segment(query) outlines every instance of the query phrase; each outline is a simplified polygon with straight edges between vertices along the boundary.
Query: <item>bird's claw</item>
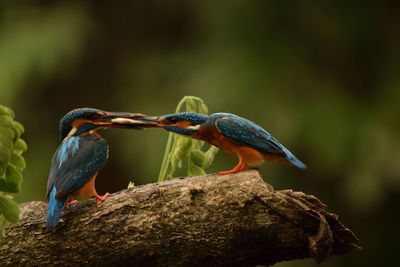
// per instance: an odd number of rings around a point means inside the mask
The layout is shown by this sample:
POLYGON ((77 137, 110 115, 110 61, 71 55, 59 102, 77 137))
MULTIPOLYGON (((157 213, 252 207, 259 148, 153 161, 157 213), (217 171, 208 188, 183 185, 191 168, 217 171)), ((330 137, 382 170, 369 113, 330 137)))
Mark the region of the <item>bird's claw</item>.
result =
POLYGON ((76 204, 79 202, 76 200, 74 200, 69 202, 66 204, 66 208, 67 207, 71 205, 76 204))
POLYGON ((231 170, 219 172, 220 175, 230 174, 231 173, 235 173, 246 169, 247 168, 247 164, 243 163, 239 163, 236 167, 231 170))
POLYGON ((97 206, 98 204, 98 206, 108 198, 109 194, 110 193, 106 193, 106 194, 102 196, 96 195, 98 194, 94 195, 97 200, 98 198, 97 206))

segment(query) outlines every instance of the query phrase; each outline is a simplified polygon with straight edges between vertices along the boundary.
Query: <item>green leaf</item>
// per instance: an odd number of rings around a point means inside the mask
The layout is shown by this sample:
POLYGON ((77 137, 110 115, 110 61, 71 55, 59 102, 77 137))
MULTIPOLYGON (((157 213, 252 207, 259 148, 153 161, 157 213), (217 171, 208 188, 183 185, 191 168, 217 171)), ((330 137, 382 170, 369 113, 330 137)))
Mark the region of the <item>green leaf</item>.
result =
MULTIPOLYGON (((172 177, 177 168, 182 166, 182 161, 185 157, 189 157, 188 166, 188 175, 203 175, 206 173, 204 169, 211 164, 219 148, 214 147, 208 150, 206 153, 202 152, 202 147, 204 146, 204 142, 199 140, 193 140, 186 137, 178 136, 170 133, 166 147, 158 179, 158 181, 163 181, 172 177)), ((208 109, 201 98, 193 96, 184 96, 179 102, 175 111, 176 112, 195 112, 206 115, 208 114, 208 109)))
POLYGON ((19 218, 19 212, 20 210, 18 204, 13 200, 6 196, 2 195, 0 195, 0 212, 6 219, 8 221, 15 224, 16 223, 18 222, 19 218))
POLYGON ((192 143, 192 140, 188 138, 177 136, 177 139, 175 148, 172 154, 170 159, 171 165, 176 165, 187 156, 187 155, 192 143))
POLYGON ((12 153, 13 146, 12 145, 12 141, 10 144, 9 140, 2 140, 2 138, 0 135, 0 177, 3 176, 7 166, 7 164, 11 157, 12 153))
POLYGON ((182 159, 181 161, 177 161, 179 162, 175 165, 177 166, 174 166, 175 170, 177 168, 175 167, 182 168, 182 159))
POLYGON ((8 108, 2 105, 0 105, 0 115, 9 115, 8 112, 8 108))
POLYGON ((0 213, 0 234, 4 237, 5 237, 4 230, 5 227, 8 223, 5 217, 0 213))
POLYGON ((208 108, 203 102, 200 106, 199 112, 202 114, 207 115, 208 113, 208 108))
POLYGON ((197 107, 195 100, 191 99, 193 98, 188 98, 186 101, 186 110, 189 112, 196 112, 197 110, 196 105, 197 107))
POLYGON ((13 140, 15 135, 13 130, 9 127, 0 125, 0 143, 6 143, 11 142, 11 144, 13 140))
POLYGON ((25 151, 27 150, 27 146, 26 142, 22 139, 17 139, 14 145, 14 149, 18 151, 25 151))
POLYGON ((192 150, 193 149, 201 150, 205 143, 204 141, 198 140, 193 140, 192 150))
POLYGON ((0 115, 0 125, 6 127, 12 127, 13 123, 13 119, 8 115, 0 115))
POLYGON ((20 190, 22 182, 22 174, 18 171, 16 167, 10 164, 8 164, 5 178, 0 178, 0 191, 11 193, 18 193, 20 190))
POLYGON ((11 108, 7 107, 5 107, 7 111, 7 113, 13 120, 15 118, 15 114, 13 110, 11 108))
POLYGON ((25 169, 25 161, 21 154, 27 149, 27 145, 20 137, 24 131, 24 127, 18 122, 13 120, 15 114, 11 109, 0 105, 0 233, 4 236, 4 229, 8 222, 17 223, 19 218, 19 207, 17 203, 9 197, 6 193, 17 193, 20 191, 22 182, 22 176, 21 172, 24 167, 25 169))
POLYGON ((8 107, 1 105, 0 106, 0 115, 6 115, 12 118, 16 117, 15 116, 14 112, 8 107))
MULTIPOLYGON (((7 150, 11 152, 13 149, 13 144, 12 140, 5 135, 3 135, 0 133, 0 150, 7 150)), ((2 127, 0 127, 0 131, 2 130, 2 127)), ((0 160, 6 160, 1 158, 0 158, 0 160)))
POLYGON ((6 176, 6 180, 10 181, 14 186, 15 184, 15 189, 14 193, 18 193, 20 190, 22 182, 22 175, 20 171, 14 166, 10 164, 9 164, 7 168, 6 176))
POLYGON ((6 171, 7 165, 11 157, 13 148, 12 138, 13 134, 11 129, 9 128, 0 126, 0 177, 3 177, 6 171))
POLYGON ((10 163, 14 165, 14 166, 18 168, 23 169, 25 168, 25 161, 23 157, 21 157, 23 156, 14 152, 10 159, 10 163))
POLYGON ((196 176, 205 175, 206 173, 204 169, 192 163, 192 164, 189 165, 188 171, 188 175, 191 176, 196 176))
POLYGON ((207 167, 211 165, 214 160, 215 157, 219 150, 218 148, 212 145, 211 145, 209 149, 207 150, 205 154, 206 156, 206 163, 207 161, 206 165, 207 167))
POLYGON ((16 121, 14 121, 12 127, 15 133, 15 139, 20 138, 21 134, 24 132, 24 128, 22 124, 16 121))
POLYGON ((127 188, 129 189, 134 187, 134 185, 135 187, 134 182, 130 181, 127 188))
POLYGON ((196 165, 203 169, 206 167, 207 161, 206 154, 200 150, 196 149, 195 149, 191 151, 190 156, 191 163, 196 165))
POLYGON ((8 161, 10 160, 11 156, 11 150, 10 150, 3 146, 1 146, 0 149, 0 177, 4 177, 7 167, 8 161))

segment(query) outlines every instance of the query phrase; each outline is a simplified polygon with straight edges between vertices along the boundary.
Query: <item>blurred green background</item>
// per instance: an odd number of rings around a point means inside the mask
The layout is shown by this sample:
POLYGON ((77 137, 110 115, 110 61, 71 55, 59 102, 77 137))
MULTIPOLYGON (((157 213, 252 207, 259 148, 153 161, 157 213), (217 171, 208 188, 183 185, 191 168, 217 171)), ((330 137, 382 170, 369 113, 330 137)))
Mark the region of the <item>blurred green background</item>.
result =
MULTIPOLYGON (((27 1, 0 1, 0 103, 14 108, 17 120, 24 124, 26 132, 23 136, 29 147, 22 191, 17 201, 44 200, 46 184, 51 158, 58 146, 58 121, 67 112, 76 107, 93 107, 105 110, 138 112, 154 115, 172 113, 183 95, 195 95, 204 99, 211 112, 231 112, 256 122, 271 133, 309 167, 305 172, 285 165, 264 164, 261 169, 264 178, 277 189, 290 188, 318 196, 360 238, 364 251, 333 257, 320 266, 394 266, 399 247, 400 143, 399 139, 400 69, 400 17, 397 8, 383 1, 331 1, 323 2, 295 1, 288 3, 284 1, 133 1, 121 3, 109 1, 27 1)), ((102 132, 111 147, 108 163, 96 180, 98 193, 113 192, 126 188, 131 179, 137 185, 156 181, 168 134, 162 130, 151 129, 144 131, 108 130, 102 132)), ((236 159, 221 151, 208 172, 230 169, 237 164, 236 159)), ((317 266, 311 259, 280 264, 276 266, 317 266)))

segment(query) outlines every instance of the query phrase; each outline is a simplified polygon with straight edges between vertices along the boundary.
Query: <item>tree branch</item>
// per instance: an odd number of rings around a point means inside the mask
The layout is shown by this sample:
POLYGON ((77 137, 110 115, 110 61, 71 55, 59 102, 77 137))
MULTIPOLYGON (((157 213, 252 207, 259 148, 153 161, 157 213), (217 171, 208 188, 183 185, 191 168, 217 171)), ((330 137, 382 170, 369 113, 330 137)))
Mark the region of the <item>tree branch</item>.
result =
POLYGON ((76 265, 158 266, 175 265, 191 266, 202 265, 231 265, 252 266, 258 264, 270 265, 280 261, 312 257, 318 261, 326 260, 330 255, 347 253, 359 249, 358 240, 351 231, 338 221, 337 215, 325 211, 326 206, 313 196, 290 190, 276 191, 262 180, 257 170, 251 170, 228 175, 210 175, 173 180, 140 186, 124 190, 111 195, 99 208, 94 199, 68 207, 64 211, 56 228, 45 228, 45 222, 47 205, 43 202, 32 202, 21 204, 21 218, 18 225, 10 226, 6 231, 6 237, 0 239, 0 262, 4 265, 45 265, 49 264, 76 265))

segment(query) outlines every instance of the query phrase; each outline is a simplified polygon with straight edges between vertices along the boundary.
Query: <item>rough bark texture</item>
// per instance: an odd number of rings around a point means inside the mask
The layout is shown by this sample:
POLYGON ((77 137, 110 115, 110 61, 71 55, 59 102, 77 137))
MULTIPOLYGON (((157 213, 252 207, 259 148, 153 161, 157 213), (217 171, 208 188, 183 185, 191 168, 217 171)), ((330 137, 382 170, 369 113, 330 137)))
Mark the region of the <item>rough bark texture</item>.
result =
POLYGON ((351 231, 339 222, 336 215, 325 211, 326 206, 313 196, 290 190, 274 191, 272 187, 263 181, 256 169, 228 175, 213 174, 205 176, 179 179, 136 187, 113 194, 98 208, 94 199, 71 206, 65 209, 56 228, 45 228, 45 222, 47 205, 43 202, 29 202, 21 205, 21 219, 18 225, 7 228, 5 238, 0 238, 0 265, 48 265, 59 264, 63 265, 120 266, 203 266, 228 265, 253 266, 257 264, 270 265, 280 261, 312 257, 318 261, 326 260, 330 255, 347 253, 359 249, 358 240, 351 231))

